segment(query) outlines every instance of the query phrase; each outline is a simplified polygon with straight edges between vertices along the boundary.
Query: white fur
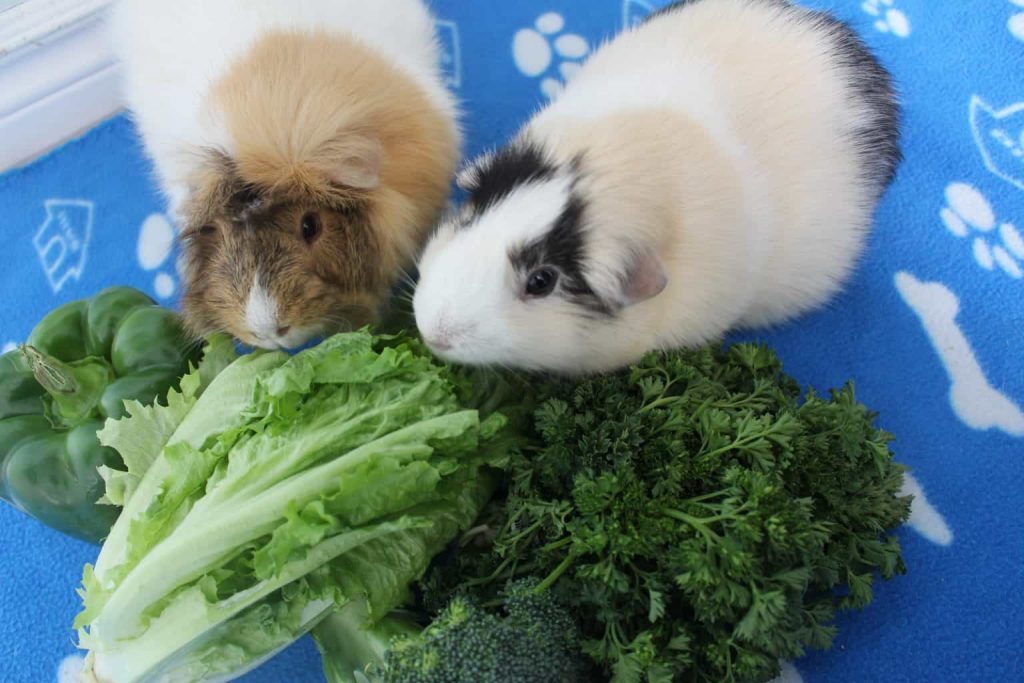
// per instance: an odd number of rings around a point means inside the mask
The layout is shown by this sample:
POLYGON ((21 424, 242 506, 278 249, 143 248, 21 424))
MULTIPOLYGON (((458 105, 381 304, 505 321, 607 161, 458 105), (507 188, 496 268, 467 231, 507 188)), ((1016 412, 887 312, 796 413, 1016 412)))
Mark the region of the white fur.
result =
POLYGON ((587 317, 560 295, 537 300, 521 297, 522 283, 507 257, 516 245, 548 230, 560 213, 569 193, 562 180, 527 187, 462 230, 443 226, 424 252, 415 302, 417 323, 428 340, 443 327, 451 349, 436 349, 451 360, 478 364, 494 363, 567 372, 603 371, 633 362, 647 351, 702 344, 735 327, 776 323, 825 303, 849 276, 863 248, 879 188, 862 183, 860 160, 845 134, 872 115, 835 68, 828 35, 775 4, 739 0, 704 0, 624 33, 598 50, 559 97, 524 127, 520 138, 541 144, 550 157, 566 164, 582 153, 584 173, 576 191, 585 201, 587 283, 606 299, 614 300, 637 253, 656 252, 669 278, 664 292, 606 319, 587 317))
POLYGON ((249 331, 259 343, 260 348, 277 349, 289 349, 301 346, 317 335, 321 334, 323 330, 317 326, 297 326, 281 319, 279 306, 273 295, 261 284, 259 276, 255 277, 246 301, 245 320, 249 331), (279 333, 283 328, 287 328, 284 334, 279 333))
POLYGON ((250 332, 259 339, 265 341, 271 341, 277 338, 277 332, 280 326, 277 301, 261 284, 257 275, 248 296, 245 311, 245 320, 250 332))
POLYGON ((423 0, 174 0, 160 3, 153 0, 117 0, 111 19, 114 45, 125 66, 125 95, 174 212, 179 210, 188 193, 185 179, 196 164, 195 150, 210 146, 232 152, 232 139, 207 99, 210 86, 264 34, 273 30, 323 30, 352 35, 388 58, 415 80, 444 114, 455 117, 455 102, 443 85, 440 70, 440 54, 433 17, 423 0))
POLYGON ((484 364, 499 361, 523 365, 546 354, 557 356, 572 352, 583 340, 566 334, 560 318, 575 313, 575 308, 552 298, 540 306, 522 302, 519 295, 523 283, 507 264, 509 253, 547 232, 559 214, 569 191, 568 178, 558 178, 550 181, 531 184, 515 191, 486 214, 470 229, 459 230, 451 224, 444 225, 429 243, 421 260, 421 277, 415 296, 415 314, 417 325, 427 342, 438 352, 460 362, 484 364), (522 345, 522 330, 535 327, 560 330, 542 345, 525 349, 522 345), (495 316, 494 311, 503 311, 504 315, 495 316))

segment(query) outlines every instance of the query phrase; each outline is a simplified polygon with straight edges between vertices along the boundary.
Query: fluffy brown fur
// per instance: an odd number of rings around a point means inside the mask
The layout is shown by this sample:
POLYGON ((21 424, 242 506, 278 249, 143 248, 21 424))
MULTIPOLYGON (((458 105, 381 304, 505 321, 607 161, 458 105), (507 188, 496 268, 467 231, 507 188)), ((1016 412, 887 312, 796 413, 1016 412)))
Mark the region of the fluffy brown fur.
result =
POLYGON ((411 78, 359 43, 341 36, 325 34, 274 33, 264 38, 212 88, 214 107, 233 142, 234 149, 205 151, 206 160, 194 177, 188 225, 183 235, 187 268, 183 308, 191 330, 198 334, 222 329, 249 343, 254 342, 245 324, 245 303, 256 276, 278 303, 281 326, 327 330, 361 325, 374 319, 397 277, 408 267, 443 208, 458 158, 458 134, 449 118, 434 105, 411 78), (303 239, 302 222, 312 214, 322 227, 315 240, 303 239))

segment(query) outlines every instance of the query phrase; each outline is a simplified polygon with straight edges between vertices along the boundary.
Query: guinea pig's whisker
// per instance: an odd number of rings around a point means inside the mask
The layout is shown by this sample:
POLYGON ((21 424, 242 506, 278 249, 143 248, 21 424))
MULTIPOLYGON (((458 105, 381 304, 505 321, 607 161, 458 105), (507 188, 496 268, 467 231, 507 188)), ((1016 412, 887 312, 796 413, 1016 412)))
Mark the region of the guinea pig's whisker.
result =
POLYGON ((204 338, 196 338, 194 339, 182 339, 175 345, 179 353, 184 355, 188 355, 202 347, 204 343, 204 338))
POLYGON ((414 299, 415 292, 411 290, 406 290, 397 290, 393 295, 393 300, 396 300, 412 302, 414 299))
POLYGON ((415 279, 408 269, 404 267, 399 267, 399 273, 400 277, 410 284, 415 284, 415 279))

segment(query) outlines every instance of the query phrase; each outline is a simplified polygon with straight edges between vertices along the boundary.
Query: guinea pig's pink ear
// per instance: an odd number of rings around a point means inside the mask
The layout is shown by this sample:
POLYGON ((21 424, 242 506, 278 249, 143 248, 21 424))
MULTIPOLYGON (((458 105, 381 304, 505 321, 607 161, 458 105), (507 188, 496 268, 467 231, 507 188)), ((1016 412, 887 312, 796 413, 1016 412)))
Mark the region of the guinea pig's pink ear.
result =
POLYGON ((341 186, 358 190, 372 190, 379 186, 383 154, 382 146, 379 140, 370 136, 352 135, 345 137, 336 144, 331 165, 324 170, 331 182, 341 186))
POLYGON ((661 293, 667 286, 668 278, 661 260, 651 249, 639 253, 633 258, 622 284, 620 295, 620 303, 625 307, 634 305, 653 298, 661 293))

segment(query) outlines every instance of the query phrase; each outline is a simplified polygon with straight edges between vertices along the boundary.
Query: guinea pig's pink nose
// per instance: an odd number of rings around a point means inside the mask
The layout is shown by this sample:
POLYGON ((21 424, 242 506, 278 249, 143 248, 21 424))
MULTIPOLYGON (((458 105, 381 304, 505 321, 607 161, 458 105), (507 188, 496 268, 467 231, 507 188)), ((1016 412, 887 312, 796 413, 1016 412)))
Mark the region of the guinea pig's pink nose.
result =
POLYGON ((433 349, 440 351, 448 351, 452 349, 452 340, 450 335, 437 335, 424 338, 427 345, 433 349))

